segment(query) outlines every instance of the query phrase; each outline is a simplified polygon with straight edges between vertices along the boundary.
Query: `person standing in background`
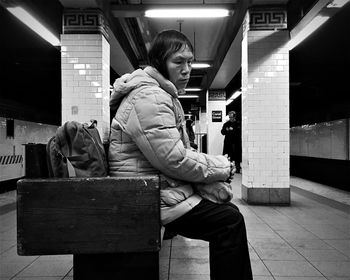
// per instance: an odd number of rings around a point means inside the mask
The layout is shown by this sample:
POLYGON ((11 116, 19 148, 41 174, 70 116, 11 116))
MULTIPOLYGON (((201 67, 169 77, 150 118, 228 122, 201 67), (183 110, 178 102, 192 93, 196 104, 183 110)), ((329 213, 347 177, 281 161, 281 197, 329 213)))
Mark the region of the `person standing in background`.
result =
POLYGON ((224 155, 228 155, 230 159, 230 161, 234 161, 235 163, 236 173, 240 173, 241 151, 241 128, 240 124, 236 119, 236 115, 235 111, 231 111, 228 113, 229 119, 226 123, 225 122, 220 133, 225 136, 224 142, 223 153, 224 155))

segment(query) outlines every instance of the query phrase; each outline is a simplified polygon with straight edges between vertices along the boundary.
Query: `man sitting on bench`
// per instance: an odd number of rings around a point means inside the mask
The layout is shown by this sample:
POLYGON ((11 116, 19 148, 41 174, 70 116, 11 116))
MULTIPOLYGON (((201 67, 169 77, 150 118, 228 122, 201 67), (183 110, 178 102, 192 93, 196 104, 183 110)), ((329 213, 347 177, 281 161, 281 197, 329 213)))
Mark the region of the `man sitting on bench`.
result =
POLYGON ((244 219, 236 206, 228 201, 232 198, 229 182, 233 178, 234 168, 226 157, 209 155, 191 150, 184 125, 184 114, 177 95, 183 93, 189 79, 193 57, 193 48, 189 40, 181 33, 174 30, 169 30, 158 33, 149 51, 150 65, 143 70, 139 69, 116 80, 110 103, 112 111, 116 111, 111 127, 109 155, 110 176, 128 176, 161 174, 166 186, 161 188, 161 223, 172 232, 191 238, 209 241, 210 251, 210 267, 211 279, 219 280, 227 278, 245 280, 252 279, 252 275, 248 249, 244 219))

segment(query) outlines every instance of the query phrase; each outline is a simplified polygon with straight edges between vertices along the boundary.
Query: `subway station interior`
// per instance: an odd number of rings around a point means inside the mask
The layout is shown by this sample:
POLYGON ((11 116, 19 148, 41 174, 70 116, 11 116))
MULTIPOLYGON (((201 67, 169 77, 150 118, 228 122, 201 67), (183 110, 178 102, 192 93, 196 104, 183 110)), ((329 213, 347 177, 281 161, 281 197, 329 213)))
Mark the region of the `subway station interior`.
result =
MULTIPOLYGON (((195 139, 199 152, 222 155, 224 138, 220 131, 230 111, 235 111, 242 128, 242 151, 241 172, 235 175, 231 184, 234 192, 233 202, 238 206, 246 221, 250 259, 255 280, 350 280, 350 136, 350 97, 348 85, 350 58, 350 0, 84 0, 0 0, 0 259, 0 280, 11 279, 74 279, 72 255, 44 255, 18 256, 17 239, 16 184, 19 179, 30 178, 30 164, 38 164, 25 153, 31 144, 46 144, 60 126, 67 121, 74 120, 84 123, 96 118, 103 143, 108 140, 111 120, 115 113, 109 109, 109 99, 114 81, 123 75, 148 65, 147 52, 155 35, 165 29, 174 29, 186 34, 194 48, 193 70, 185 94, 178 96, 186 117, 194 121, 195 139), (222 17, 201 17, 195 11, 186 16, 183 9, 206 9, 222 8, 228 13, 222 17), (168 17, 153 17, 146 12, 153 9, 180 9, 180 15, 168 17)), ((163 241, 159 255, 159 280, 210 280, 208 242, 176 236, 163 241)))

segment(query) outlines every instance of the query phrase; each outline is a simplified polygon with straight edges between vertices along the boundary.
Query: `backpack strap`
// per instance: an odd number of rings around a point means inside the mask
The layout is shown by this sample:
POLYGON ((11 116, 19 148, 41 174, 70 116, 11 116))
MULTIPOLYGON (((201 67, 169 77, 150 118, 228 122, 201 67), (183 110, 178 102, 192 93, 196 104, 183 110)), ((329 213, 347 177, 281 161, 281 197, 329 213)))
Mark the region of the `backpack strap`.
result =
POLYGON ((54 173, 52 163, 52 159, 51 150, 53 147, 55 140, 56 137, 54 136, 52 136, 49 140, 46 146, 46 160, 48 168, 49 176, 50 177, 54 177, 54 173))
POLYGON ((67 165, 68 173, 69 177, 77 177, 75 169, 71 162, 72 161, 85 161, 89 160, 89 156, 86 152, 85 154, 78 156, 73 156, 65 157, 67 165))
POLYGON ((67 157, 65 158, 66 160, 68 172, 69 177, 76 177, 76 174, 75 169, 69 159, 67 157))
POLYGON ((65 157, 71 161, 88 161, 89 159, 89 155, 90 154, 86 153, 82 155, 72 156, 65 157))

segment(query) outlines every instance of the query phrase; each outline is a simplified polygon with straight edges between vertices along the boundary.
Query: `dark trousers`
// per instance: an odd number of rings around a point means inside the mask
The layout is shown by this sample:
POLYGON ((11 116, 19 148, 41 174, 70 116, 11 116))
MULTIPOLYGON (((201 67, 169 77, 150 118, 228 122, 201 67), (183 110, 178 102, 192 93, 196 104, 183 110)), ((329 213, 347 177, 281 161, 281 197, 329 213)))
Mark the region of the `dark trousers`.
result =
POLYGON ((235 162, 235 167, 238 173, 241 169, 240 164, 242 160, 242 148, 240 144, 241 143, 237 143, 225 142, 224 144, 223 155, 227 154, 230 159, 231 162, 235 162))
POLYGON ((235 280, 249 280, 253 279, 252 274, 248 248, 244 218, 235 205, 231 203, 216 204, 204 199, 190 211, 181 217, 166 225, 166 229, 179 234, 185 237, 204 240, 209 242, 210 272, 211 276, 211 280, 222 280, 226 279, 235 280))

